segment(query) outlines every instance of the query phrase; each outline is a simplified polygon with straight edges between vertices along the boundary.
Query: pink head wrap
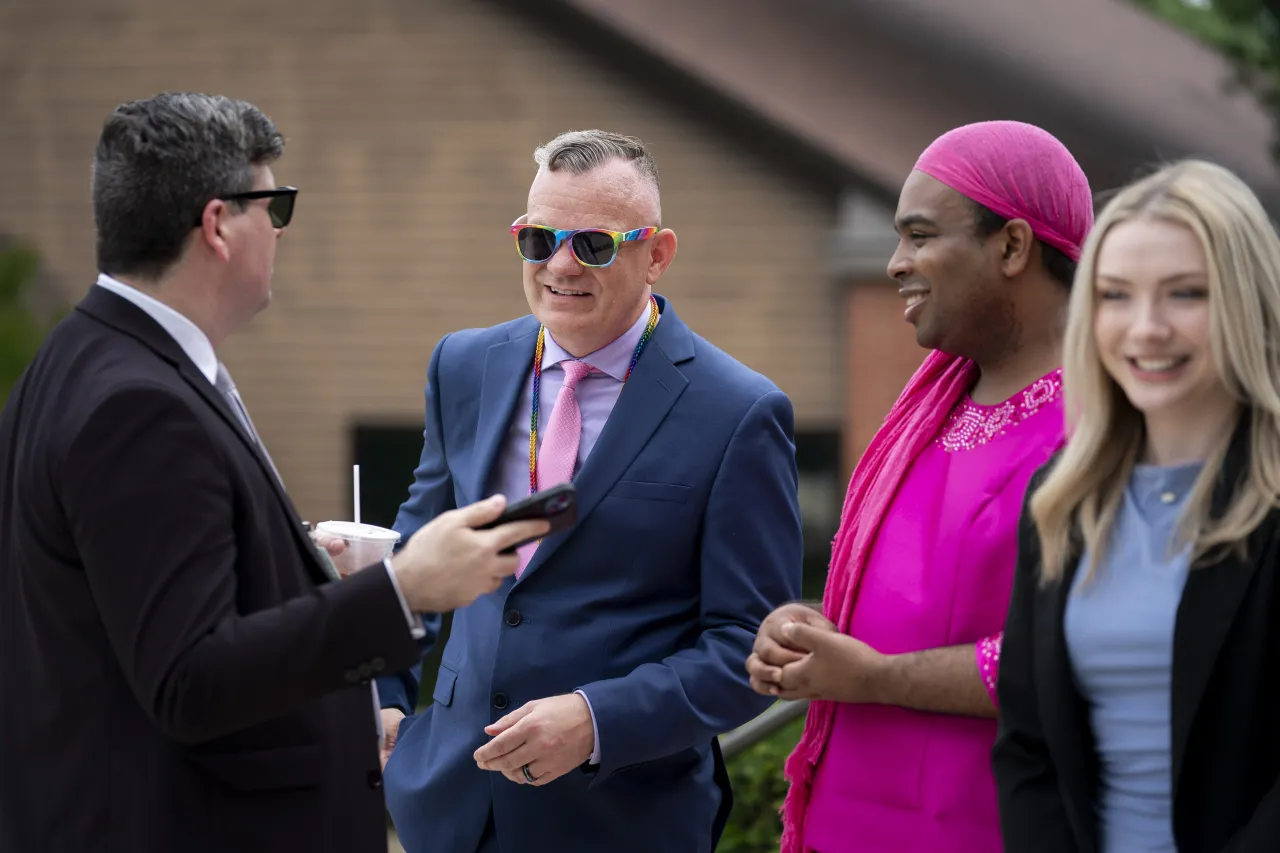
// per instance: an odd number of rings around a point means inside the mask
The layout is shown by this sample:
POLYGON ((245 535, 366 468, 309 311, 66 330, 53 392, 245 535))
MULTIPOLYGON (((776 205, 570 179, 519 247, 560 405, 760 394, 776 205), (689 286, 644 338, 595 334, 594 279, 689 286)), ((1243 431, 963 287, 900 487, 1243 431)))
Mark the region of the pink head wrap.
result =
MULTIPOLYGON (((1092 198, 1087 179, 1073 157, 1057 139, 1039 128, 1018 122, 998 121, 966 125, 942 135, 923 153, 915 167, 1006 219, 1024 219, 1038 238, 1076 261, 1093 221, 1092 198)), ((859 461, 849 484, 832 553, 823 602, 823 614, 844 632, 848 630, 861 577, 882 520, 914 459, 939 431, 947 415, 970 388, 976 375, 976 364, 962 357, 935 351, 930 353, 909 381, 859 461)), ((780 853, 802 853, 804 819, 814 772, 829 737, 835 714, 835 703, 815 700, 810 705, 801 741, 786 762, 786 774, 791 783, 782 811, 784 829, 780 853)))
POLYGON ((964 125, 940 136, 921 155, 914 167, 1004 218, 1025 220, 1038 238, 1078 262, 1081 248, 1093 224, 1093 202, 1088 180, 1073 156, 1057 138, 1036 126, 1014 121, 990 121, 964 125))

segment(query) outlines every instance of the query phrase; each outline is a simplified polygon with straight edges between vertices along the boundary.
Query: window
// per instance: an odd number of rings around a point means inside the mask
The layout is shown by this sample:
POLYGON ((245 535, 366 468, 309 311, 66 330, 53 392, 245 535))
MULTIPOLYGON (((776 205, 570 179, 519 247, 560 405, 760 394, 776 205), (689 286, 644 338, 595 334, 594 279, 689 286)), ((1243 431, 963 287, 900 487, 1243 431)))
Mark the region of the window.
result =
MULTIPOLYGON (((360 464, 361 486, 361 521, 389 528, 393 526, 399 507, 407 497, 422 450, 423 434, 421 425, 393 424, 361 424, 354 427, 352 434, 352 464, 360 464)), ((353 517, 354 507, 350 505, 353 498, 348 495, 348 517, 353 517)))
POLYGON ((839 430, 798 430, 795 437, 798 474, 798 490, 804 537, 803 599, 820 601, 826 580, 832 541, 838 527, 845 483, 841 479, 839 463, 841 444, 839 430))

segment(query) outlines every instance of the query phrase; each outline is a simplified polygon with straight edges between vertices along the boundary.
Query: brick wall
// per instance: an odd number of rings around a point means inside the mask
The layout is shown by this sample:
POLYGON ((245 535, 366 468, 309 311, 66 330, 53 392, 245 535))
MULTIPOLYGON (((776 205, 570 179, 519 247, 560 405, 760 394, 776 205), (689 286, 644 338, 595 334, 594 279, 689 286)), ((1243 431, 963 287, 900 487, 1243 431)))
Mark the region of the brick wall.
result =
MULTIPOLYGON (((290 141, 285 157, 274 169, 280 182, 301 186, 297 214, 279 249, 273 306, 222 352, 304 518, 338 517, 348 502, 348 428, 362 419, 419 423, 426 363, 434 343, 451 329, 495 323, 525 312, 519 266, 506 225, 523 211, 535 146, 563 129, 601 127, 639 135, 653 146, 662 172, 665 222, 680 235, 679 256, 659 288, 694 329, 777 382, 791 396, 802 427, 836 427, 849 407, 859 436, 883 393, 869 406, 850 404, 842 387, 844 321, 839 294, 822 267, 833 212, 826 200, 790 181, 705 120, 677 111, 644 80, 622 80, 590 46, 567 48, 486 0, 236 0, 196 5, 154 0, 10 0, 0 12, 0 229, 35 240, 69 300, 79 298, 94 276, 88 180, 92 149, 103 118, 116 103, 168 89, 208 90, 252 100, 273 117, 290 141)), ((850 302, 854 346, 865 355, 864 335, 881 334, 880 323, 860 317, 850 302)))
POLYGON ((886 278, 882 280, 865 279, 850 283, 845 292, 845 313, 848 332, 844 337, 845 375, 849 377, 844 421, 842 467, 846 479, 910 377, 923 361, 926 351, 916 344, 914 328, 902 319, 903 305, 895 285, 886 278))

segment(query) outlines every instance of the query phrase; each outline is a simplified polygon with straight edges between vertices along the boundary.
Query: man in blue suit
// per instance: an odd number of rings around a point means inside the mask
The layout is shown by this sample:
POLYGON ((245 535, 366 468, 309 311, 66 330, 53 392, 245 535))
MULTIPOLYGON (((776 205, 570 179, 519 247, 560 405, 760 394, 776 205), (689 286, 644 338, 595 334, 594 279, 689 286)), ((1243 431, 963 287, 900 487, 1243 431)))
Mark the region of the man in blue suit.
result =
MULTIPOLYGON (((436 515, 498 491, 512 500, 570 479, 577 490, 578 520, 572 528, 522 548, 518 575, 456 614, 428 709, 414 717, 420 672, 383 677, 378 684, 391 751, 385 767, 386 798, 401 841, 410 853, 654 853, 711 853, 724 825, 732 800, 716 737, 762 712, 771 701, 751 690, 744 667, 756 630, 773 608, 800 595, 802 547, 791 403, 776 386, 694 334, 652 288, 675 257, 676 236, 662 227, 657 169, 640 140, 599 131, 566 133, 537 150, 527 212, 512 228, 524 266, 523 285, 533 316, 444 337, 429 362, 422 461, 394 527, 406 538, 436 515)), ((440 619, 430 618, 427 635, 434 640, 440 619)))

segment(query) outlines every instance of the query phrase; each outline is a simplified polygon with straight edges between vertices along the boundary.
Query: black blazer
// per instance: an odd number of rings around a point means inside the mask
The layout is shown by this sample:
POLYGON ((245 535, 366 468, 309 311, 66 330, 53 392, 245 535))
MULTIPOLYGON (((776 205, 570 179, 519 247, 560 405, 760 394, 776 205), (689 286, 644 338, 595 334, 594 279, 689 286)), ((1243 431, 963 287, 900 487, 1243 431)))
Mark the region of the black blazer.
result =
MULTIPOLYGON (((1229 556, 1210 566, 1191 570, 1177 612, 1173 656, 1171 711, 1174 834, 1179 853, 1273 853, 1280 850, 1280 555, 1276 547, 1280 516, 1274 510, 1248 540, 1248 560, 1229 556)), ((1063 628, 1064 609, 1079 558, 1073 558, 1063 581, 1039 588, 1040 548, 1034 525, 1024 507, 1020 529, 1019 558, 1003 644, 998 690, 1000 720, 993 760, 1006 853, 1095 853, 1100 840, 1097 821, 1099 760, 1090 727, 1088 705, 1078 690, 1070 666, 1063 628)), ((1245 470, 1248 456, 1248 427, 1243 425, 1236 433, 1214 499, 1215 512, 1224 508, 1232 486, 1245 470)), ((1054 459, 1030 481, 1028 496, 1042 483, 1054 459)))
POLYGON ((170 336, 135 305, 96 285, 71 315, 52 332, 0 414, 0 847, 5 853, 227 851, 386 851, 386 828, 369 676, 411 666, 419 656, 386 571, 372 570, 329 584, 288 497, 226 403, 170 336))

